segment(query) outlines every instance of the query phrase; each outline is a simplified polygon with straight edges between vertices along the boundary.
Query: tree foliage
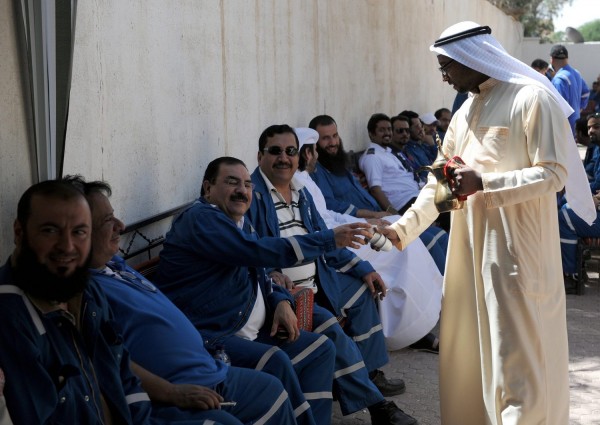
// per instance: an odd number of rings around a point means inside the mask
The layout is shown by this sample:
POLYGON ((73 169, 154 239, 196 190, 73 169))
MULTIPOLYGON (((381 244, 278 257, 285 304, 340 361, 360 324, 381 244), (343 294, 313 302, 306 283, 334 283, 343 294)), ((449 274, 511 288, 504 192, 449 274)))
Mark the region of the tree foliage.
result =
POLYGON ((585 41, 600 41, 600 19, 598 19, 584 24, 580 27, 578 29, 582 35, 585 41))
POLYGON ((524 30, 524 36, 529 37, 539 37, 542 41, 546 40, 550 40, 551 36, 554 31, 553 18, 558 15, 565 3, 571 4, 572 0, 487 0, 496 6, 506 13, 522 23, 524 30))

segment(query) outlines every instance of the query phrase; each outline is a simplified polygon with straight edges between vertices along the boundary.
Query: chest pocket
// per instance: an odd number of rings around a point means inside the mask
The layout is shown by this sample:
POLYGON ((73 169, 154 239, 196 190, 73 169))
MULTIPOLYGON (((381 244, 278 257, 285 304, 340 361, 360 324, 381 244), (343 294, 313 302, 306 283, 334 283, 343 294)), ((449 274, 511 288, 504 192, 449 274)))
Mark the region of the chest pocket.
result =
POLYGON ((473 157, 474 161, 483 164, 495 164, 501 161, 506 153, 508 134, 509 132, 508 127, 493 126, 491 127, 479 127, 475 132, 475 137, 478 141, 475 141, 476 148, 473 157))

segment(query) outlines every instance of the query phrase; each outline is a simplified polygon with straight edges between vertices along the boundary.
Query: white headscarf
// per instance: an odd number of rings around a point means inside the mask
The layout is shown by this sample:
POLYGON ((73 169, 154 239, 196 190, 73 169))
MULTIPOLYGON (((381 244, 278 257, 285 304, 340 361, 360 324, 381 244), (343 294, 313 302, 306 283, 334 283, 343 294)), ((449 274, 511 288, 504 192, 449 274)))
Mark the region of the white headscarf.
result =
POLYGON ((299 150, 305 145, 310 144, 316 144, 319 139, 319 134, 316 130, 309 128, 305 128, 299 127, 301 128, 293 128, 299 140, 299 150))
MULTIPOLYGON (((457 36, 456 40, 430 46, 430 50, 437 54, 446 56, 472 69, 497 80, 517 84, 527 85, 531 84, 545 89, 559 104, 566 118, 572 114, 573 110, 546 77, 524 63, 508 54, 500 44, 490 33, 480 32, 475 35, 462 37, 457 36)), ((577 215, 591 225, 596 218, 596 213, 592 199, 588 180, 582 164, 576 144, 569 130, 569 139, 564 142, 568 144, 566 163, 568 174, 567 180, 565 185, 567 198, 571 207, 577 215)), ((482 28, 479 24, 469 21, 464 21, 451 26, 442 33, 437 43, 444 38, 477 28, 482 28)))

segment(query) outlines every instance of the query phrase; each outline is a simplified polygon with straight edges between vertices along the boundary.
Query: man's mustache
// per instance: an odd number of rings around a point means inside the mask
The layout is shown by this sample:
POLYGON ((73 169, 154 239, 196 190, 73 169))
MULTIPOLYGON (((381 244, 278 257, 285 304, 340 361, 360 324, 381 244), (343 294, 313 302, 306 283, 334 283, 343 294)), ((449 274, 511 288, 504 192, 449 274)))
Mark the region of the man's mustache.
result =
POLYGON ((247 196, 243 194, 233 194, 230 199, 233 201, 237 202, 238 201, 246 202, 246 204, 249 200, 247 196))

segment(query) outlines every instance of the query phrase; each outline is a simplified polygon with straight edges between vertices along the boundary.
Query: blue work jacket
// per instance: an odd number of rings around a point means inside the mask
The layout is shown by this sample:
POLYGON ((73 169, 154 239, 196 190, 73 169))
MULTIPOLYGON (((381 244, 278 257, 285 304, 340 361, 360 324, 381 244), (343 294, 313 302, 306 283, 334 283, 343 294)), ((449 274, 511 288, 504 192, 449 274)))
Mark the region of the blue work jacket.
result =
MULTIPOLYGON (((319 287, 324 293, 337 315, 341 314, 341 304, 339 294, 339 280, 337 276, 337 271, 348 274, 359 279, 374 270, 370 263, 362 260, 346 248, 342 248, 325 253, 316 259, 317 271, 317 279, 319 287)), ((268 237, 280 237, 277 215, 271 196, 258 168, 252 174, 252 180, 255 185, 255 189, 252 204, 246 215, 250 219, 261 238, 268 237)), ((303 187, 299 192, 299 207, 303 224, 311 236, 327 231, 327 227, 317 210, 312 197, 303 187)))
POLYGON ((6 376, 5 399, 14 424, 103 424, 101 394, 110 408, 114 424, 148 424, 151 406, 147 394, 141 389, 139 381, 130 371, 128 354, 123 345, 107 301, 102 291, 94 282, 90 282, 83 294, 81 313, 81 330, 76 328, 69 313, 61 310, 44 314, 36 308, 22 290, 14 284, 12 267, 9 262, 0 269, 0 365, 6 376))
POLYGON ((258 238, 250 224, 246 219, 242 230, 224 212, 201 198, 174 220, 161 252, 156 284, 186 315, 197 329, 201 330, 207 345, 217 344, 219 340, 233 335, 246 324, 256 300, 256 290, 258 281, 267 309, 267 319, 270 320, 278 303, 286 299, 293 304, 293 298, 286 289, 273 283, 266 275, 265 267, 289 267, 313 260, 323 252, 335 249, 334 233, 331 229, 316 235, 286 238, 258 238))
POLYGON ((363 188, 355 177, 348 171, 343 175, 335 175, 317 162, 314 172, 310 174, 311 177, 319 187, 326 201, 327 209, 343 214, 347 214, 355 216, 359 209, 365 209, 373 211, 382 211, 374 198, 363 188))

